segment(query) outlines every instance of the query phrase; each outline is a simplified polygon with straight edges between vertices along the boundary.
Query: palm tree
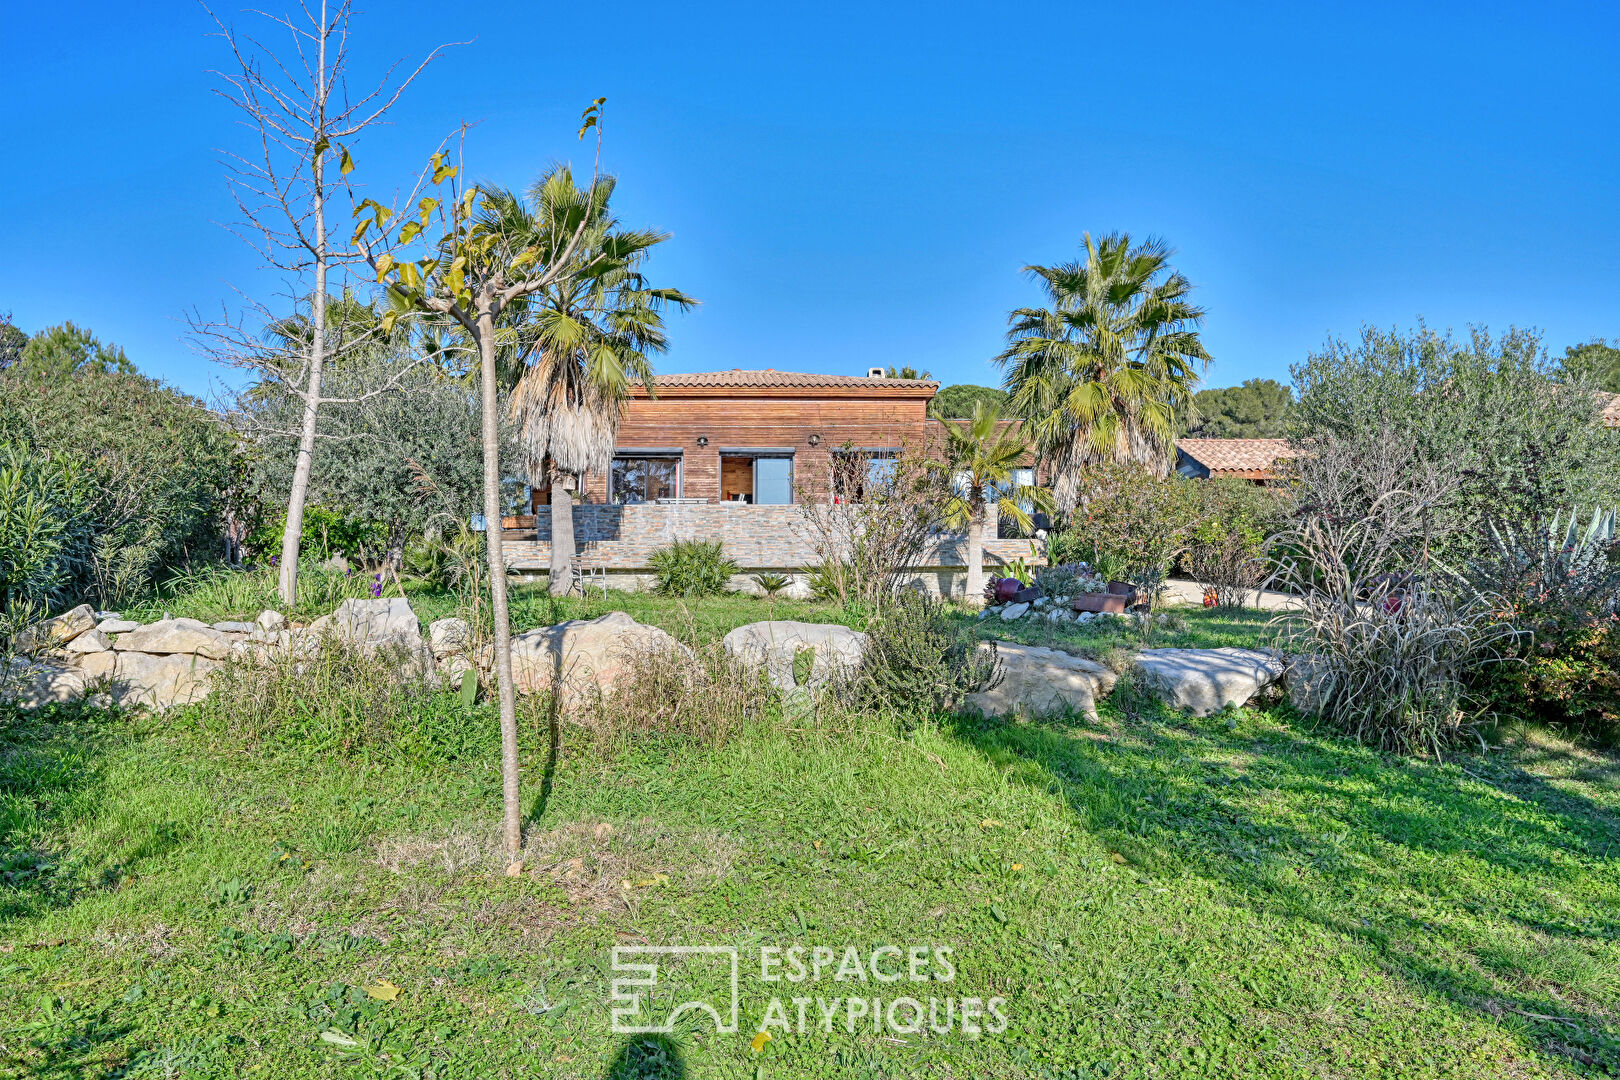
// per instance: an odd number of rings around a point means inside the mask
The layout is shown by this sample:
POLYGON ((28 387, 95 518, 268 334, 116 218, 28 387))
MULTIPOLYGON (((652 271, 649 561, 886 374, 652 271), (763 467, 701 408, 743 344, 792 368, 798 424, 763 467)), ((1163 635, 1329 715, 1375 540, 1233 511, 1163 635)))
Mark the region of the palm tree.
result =
POLYGON ((985 399, 976 403, 972 418, 965 422, 947 419, 936 412, 932 416, 942 424, 946 438, 942 462, 933 463, 933 468, 949 473, 954 491, 945 508, 944 522, 953 528, 967 527, 967 566, 966 601, 971 605, 981 602, 984 586, 983 564, 984 532, 988 507, 996 505, 999 515, 1007 517, 1027 531, 1033 525, 1026 506, 1049 511, 1052 504, 1051 493, 1040 487, 1014 483, 1016 469, 1030 450, 1030 440, 1014 425, 1004 424, 998 405, 985 399))
POLYGON ((567 166, 557 166, 541 177, 530 189, 527 203, 509 191, 489 195, 483 205, 489 224, 521 247, 570 237, 583 222, 576 258, 580 271, 566 275, 507 309, 499 333, 505 340, 506 380, 513 387, 510 402, 531 484, 549 483, 552 542, 550 592, 560 596, 571 589, 574 550, 572 504, 566 478, 609 468, 622 409, 632 383, 654 386, 649 355, 667 348, 662 315, 669 304, 684 310, 697 302, 678 290, 649 287, 639 270, 654 247, 668 238, 667 232, 622 229, 609 206, 615 183, 611 177, 599 178, 591 188, 578 188, 567 166))
POLYGON ((1078 503, 1082 468, 1095 462, 1135 460, 1165 474, 1171 464, 1178 418, 1189 412, 1199 369, 1210 360, 1198 334, 1205 311, 1189 302, 1191 282, 1170 267, 1171 248, 1155 237, 1136 245, 1126 233, 1111 233, 1095 241, 1086 233, 1084 260, 1051 267, 1029 266, 1024 270, 1043 283, 1050 307, 1016 309, 1009 317, 1008 346, 995 360, 1003 366, 1011 413, 1028 417, 1036 447, 1053 466, 1055 503, 1064 514, 1078 503))

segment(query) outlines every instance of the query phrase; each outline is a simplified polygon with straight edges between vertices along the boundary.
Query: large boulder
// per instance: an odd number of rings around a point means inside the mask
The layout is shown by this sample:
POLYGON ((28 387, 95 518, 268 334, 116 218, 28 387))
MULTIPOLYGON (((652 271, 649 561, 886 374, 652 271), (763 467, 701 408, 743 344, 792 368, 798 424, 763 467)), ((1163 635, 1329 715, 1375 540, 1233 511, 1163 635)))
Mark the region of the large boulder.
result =
POLYGON ((1079 713, 1093 720, 1097 718, 1096 701, 1112 692, 1118 675, 1102 664, 1055 649, 998 641, 995 645, 1001 670, 999 682, 965 698, 964 706, 987 716, 997 716, 1020 712, 1035 716, 1063 713, 1079 713))
POLYGON ((97 621, 94 609, 89 604, 82 604, 62 614, 24 629, 16 637, 15 645, 18 652, 31 653, 64 646, 80 635, 95 628, 97 621))
POLYGON ((471 647, 472 635, 470 625, 462 618, 450 617, 434 621, 428 628, 429 644, 434 657, 438 659, 457 654, 465 654, 471 647))
POLYGON ((195 655, 217 660, 229 656, 231 649, 231 639, 207 624, 190 618, 164 619, 118 636, 114 644, 115 649, 122 652, 168 655, 172 654, 195 655))
POLYGON ((421 629, 419 620, 408 601, 402 597, 345 600, 331 614, 329 626, 340 639, 360 646, 367 651, 386 645, 402 645, 414 650, 421 646, 421 629))
POLYGON ((175 706, 200 701, 211 689, 209 676, 219 665, 216 661, 199 654, 176 653, 167 655, 151 655, 144 653, 119 652, 109 688, 115 700, 126 706, 146 706, 159 711, 175 706))
POLYGON ((861 661, 867 639, 865 634, 840 625, 785 621, 762 621, 738 627, 723 637, 723 647, 727 653, 752 667, 763 668, 774 685, 785 691, 796 688, 795 661, 799 653, 808 650, 813 654, 806 687, 819 687, 842 672, 852 671, 861 661))
POLYGON ((50 703, 76 700, 85 694, 86 680, 81 672, 68 666, 46 661, 32 661, 19 657, 0 664, 0 699, 13 701, 22 708, 37 708, 50 703))
POLYGON ((512 638, 511 653, 515 686, 520 694, 556 689, 563 711, 571 711, 590 700, 597 692, 608 692, 639 658, 655 653, 686 652, 673 636, 659 628, 638 623, 626 613, 613 612, 592 620, 574 620, 525 632, 512 638))
POLYGON ((1145 649, 1134 658, 1144 685, 1171 706, 1202 716, 1217 712, 1228 705, 1243 706, 1256 694, 1282 676, 1284 663, 1272 653, 1256 650, 1225 647, 1214 649, 1145 649))

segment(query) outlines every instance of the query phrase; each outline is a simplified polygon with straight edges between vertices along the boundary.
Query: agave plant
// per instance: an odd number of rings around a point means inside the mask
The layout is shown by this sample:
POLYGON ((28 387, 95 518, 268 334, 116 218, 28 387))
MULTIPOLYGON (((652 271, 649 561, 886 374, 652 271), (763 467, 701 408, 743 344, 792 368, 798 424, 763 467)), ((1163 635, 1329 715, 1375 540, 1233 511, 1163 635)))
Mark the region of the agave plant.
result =
POLYGON ((1544 529, 1514 527, 1508 524, 1489 523, 1496 558, 1470 576, 1484 591, 1513 596, 1537 607, 1553 601, 1576 605, 1595 613, 1610 613, 1620 607, 1620 566, 1616 560, 1616 511, 1595 509, 1583 528, 1581 510, 1572 507, 1566 516, 1560 509, 1544 529))

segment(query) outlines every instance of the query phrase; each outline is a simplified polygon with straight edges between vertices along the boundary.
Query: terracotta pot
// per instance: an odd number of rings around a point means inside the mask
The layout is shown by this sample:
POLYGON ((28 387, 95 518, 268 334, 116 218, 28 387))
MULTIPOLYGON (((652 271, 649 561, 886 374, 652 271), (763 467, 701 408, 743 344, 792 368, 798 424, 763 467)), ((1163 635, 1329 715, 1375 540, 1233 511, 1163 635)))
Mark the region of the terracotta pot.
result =
POLYGON ((995 590, 996 599, 998 603, 1004 603, 1011 602, 1013 598, 1022 588, 1022 583, 1015 579, 1002 579, 996 583, 995 590))
POLYGON ((1075 598, 1072 602, 1073 611, 1082 612, 1122 614, 1126 611, 1127 599, 1125 595, 1113 593, 1086 593, 1075 598))

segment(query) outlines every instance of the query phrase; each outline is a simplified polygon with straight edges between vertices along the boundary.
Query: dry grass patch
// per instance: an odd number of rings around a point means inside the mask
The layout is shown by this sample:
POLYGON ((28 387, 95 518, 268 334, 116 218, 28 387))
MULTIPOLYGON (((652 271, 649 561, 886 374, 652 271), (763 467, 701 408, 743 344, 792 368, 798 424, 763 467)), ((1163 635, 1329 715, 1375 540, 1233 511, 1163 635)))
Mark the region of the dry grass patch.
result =
MULTIPOLYGON (((636 895, 644 890, 673 887, 691 892, 730 873, 739 850, 729 839, 715 832, 677 833, 648 817, 621 825, 604 822, 575 822, 526 836, 522 858, 526 878, 562 889, 569 905, 600 910, 633 905, 636 895)), ((376 864, 393 874, 425 870, 451 880, 442 883, 447 887, 456 879, 505 876, 507 867, 497 826, 457 826, 442 834, 382 840, 376 844, 376 864)))

